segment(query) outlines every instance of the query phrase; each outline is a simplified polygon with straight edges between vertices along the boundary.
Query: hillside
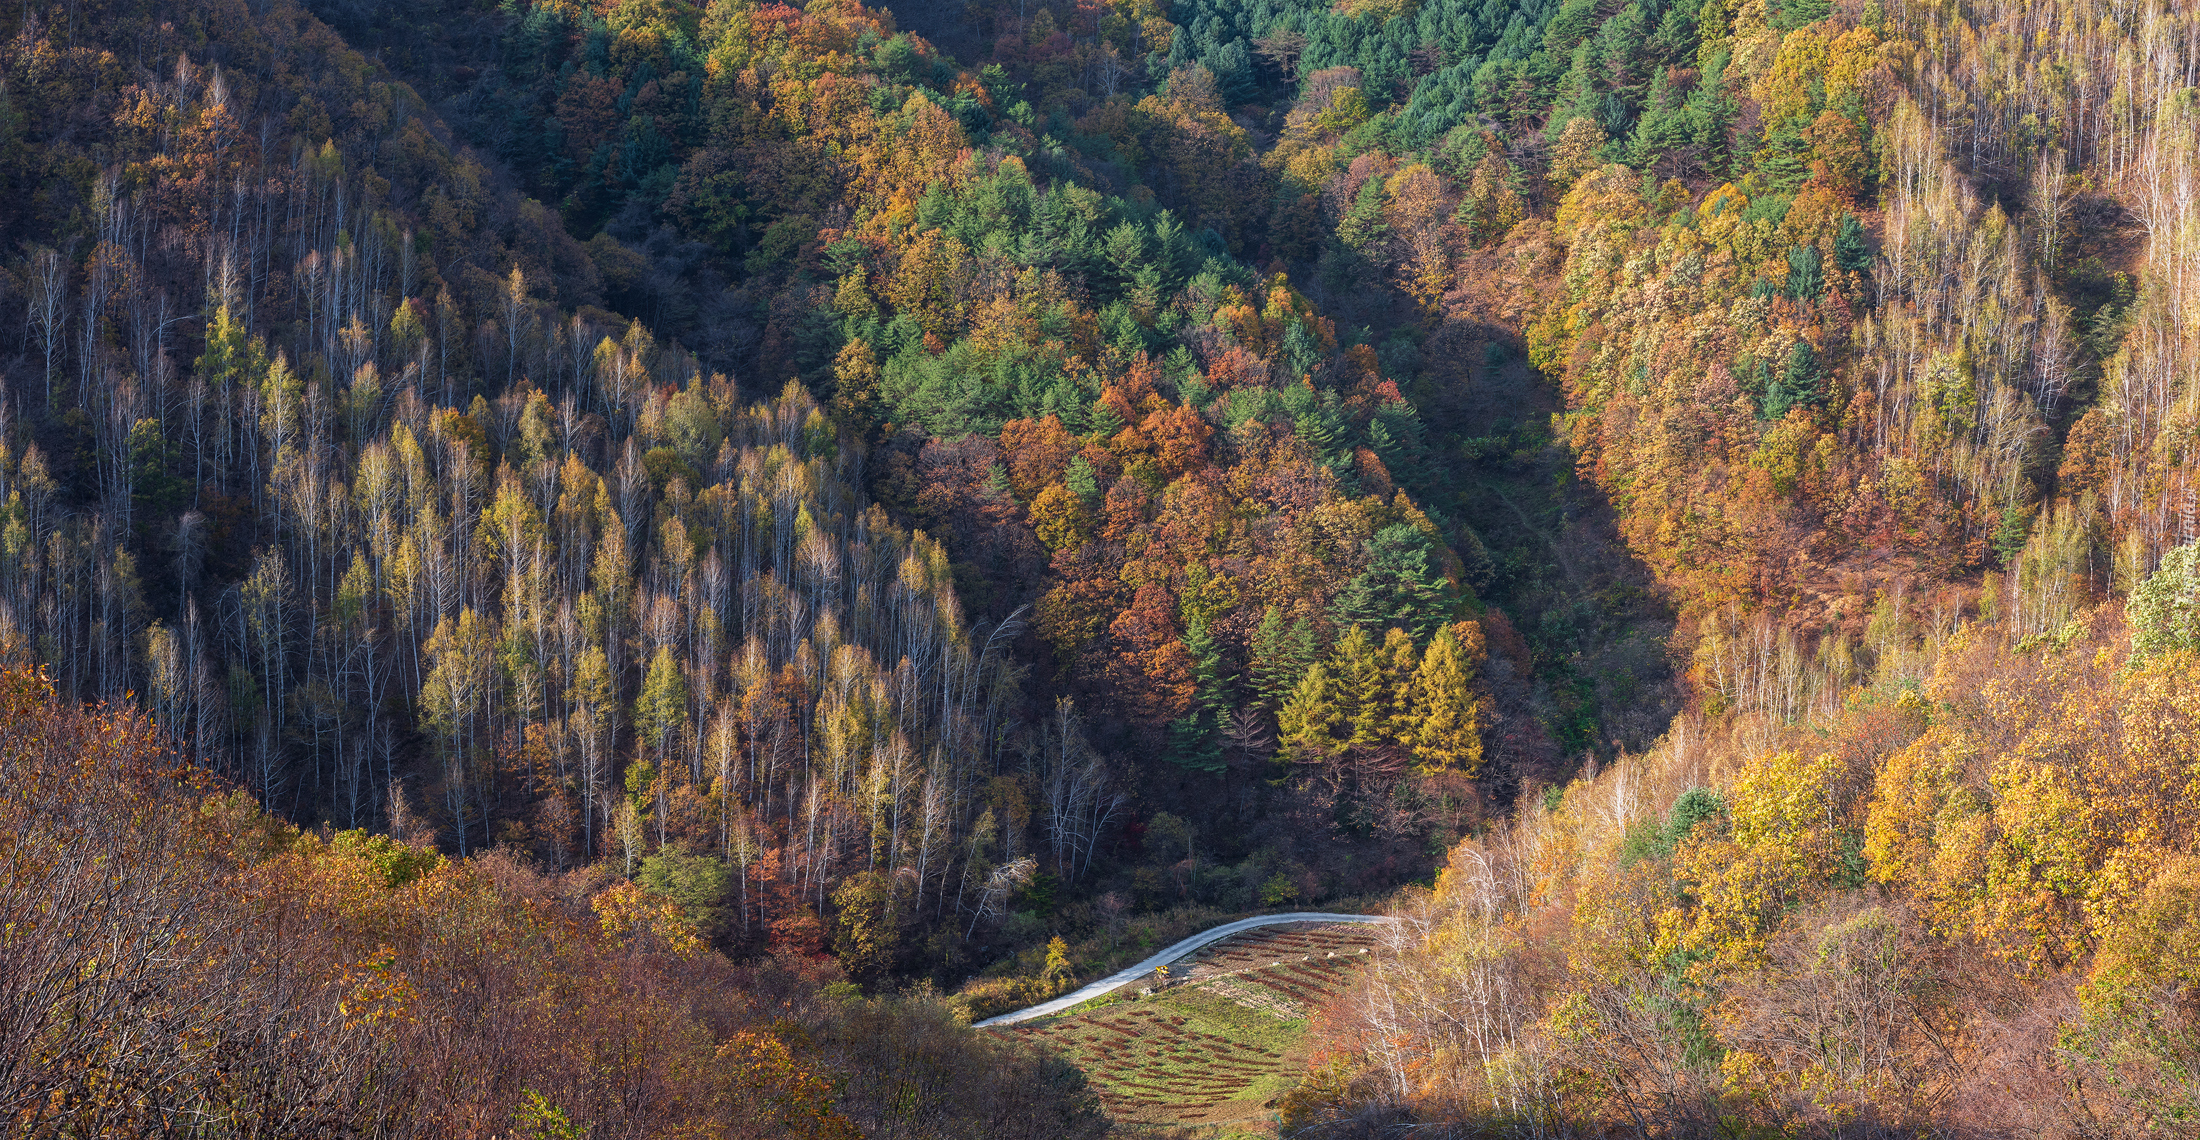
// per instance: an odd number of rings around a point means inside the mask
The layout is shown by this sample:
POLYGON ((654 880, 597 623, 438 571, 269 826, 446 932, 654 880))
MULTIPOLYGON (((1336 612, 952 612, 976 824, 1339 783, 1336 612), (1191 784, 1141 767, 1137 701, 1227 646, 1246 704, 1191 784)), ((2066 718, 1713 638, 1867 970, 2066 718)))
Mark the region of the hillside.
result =
MULTIPOLYGON (((2190 1123, 2194 975, 2185 961, 2195 606, 2195 20, 2165 0, 1881 4, 1876 0, 1135 0, 889 5, 663 0, 85 0, 0 11, 0 514, 0 639, 28 733, 106 733, 136 761, 24 781, 10 811, 156 816, 196 892, 182 930, 249 903, 342 910, 300 961, 362 962, 411 994, 455 966, 393 933, 464 893, 498 924, 552 923, 508 964, 558 1042, 593 979, 635 976, 670 1018, 639 1035, 679 1079, 611 1106, 585 1089, 618 1066, 576 1058, 571 1101, 500 1076, 439 1108, 466 1063, 440 1052, 394 1079, 420 1131, 725 1129, 746 1055, 817 1128, 874 1131, 904 1102, 939 1130, 1100 1128, 1067 1068, 953 1024, 1037 1002, 1190 932, 1258 910, 1399 908, 1419 924, 1404 948, 1303 1009, 1311 1069, 1278 1110, 1299 1135, 1421 1129, 2123 1134, 2190 1123), (976 1080, 970 1109, 924 1076, 906 1102, 867 1085, 863 1022, 976 1080), (345 903, 312 894, 360 851, 413 870, 345 903)), ((1268 1062, 1168 1103, 1062 1031, 1108 1114, 1150 1123, 1266 1104, 1287 1076, 1268 1062)), ((28 1131, 128 1131, 90 1091, 12 1108, 28 1131)), ((302 1046, 349 1105, 356 1049, 420 1051, 371 1027, 302 1046)), ((66 844, 51 836, 0 884, 0 906, 36 913, 66 844)), ((122 998, 81 1016, 124 1033, 159 1003, 122 998)), ((37 1001, 1 1032, 52 1033, 37 1001)), ((91 1090, 117 1059, 70 1061, 91 1090)), ((0 760, 53 770, 49 747, 0 760)))

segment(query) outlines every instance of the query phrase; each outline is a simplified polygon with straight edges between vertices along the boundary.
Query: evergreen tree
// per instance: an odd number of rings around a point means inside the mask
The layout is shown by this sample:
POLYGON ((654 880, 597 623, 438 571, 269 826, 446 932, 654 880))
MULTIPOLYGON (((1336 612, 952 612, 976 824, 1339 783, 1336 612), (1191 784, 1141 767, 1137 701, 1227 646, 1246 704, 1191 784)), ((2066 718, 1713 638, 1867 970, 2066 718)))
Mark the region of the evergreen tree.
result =
POLYGON ((1427 453, 1425 429, 1415 409, 1404 400, 1388 400, 1381 405, 1369 426, 1369 441, 1392 474, 1408 480, 1418 480, 1425 474, 1424 465, 1427 453))
POLYGON ((1221 720, 1230 705, 1219 646, 1206 620, 1194 614, 1187 621, 1183 643, 1192 660, 1195 685, 1194 708, 1169 724, 1163 756, 1173 764, 1199 771, 1220 771, 1223 765, 1220 735, 1221 720))
POLYGON ((1285 408, 1293 417, 1295 433, 1319 461, 1335 469, 1347 464, 1350 456, 1348 432, 1333 391, 1319 394, 1305 384, 1285 387, 1282 398, 1285 408))
POLYGON ((1448 620, 1456 603, 1451 585, 1434 565, 1428 538, 1411 524, 1401 523, 1382 529, 1368 544, 1369 567, 1351 581, 1332 604, 1338 622, 1360 627, 1385 628, 1395 625, 1406 629, 1419 642, 1448 620))
POLYGON ((1183 644, 1193 660, 1193 671, 1196 687, 1195 706, 1210 714, 1219 714, 1231 706, 1228 679, 1224 674, 1220 648, 1207 620, 1195 614, 1187 620, 1183 644))
POLYGON ((1834 239, 1833 247, 1836 266, 1843 271, 1858 273, 1868 270, 1871 266, 1873 258, 1862 224, 1854 214, 1844 214, 1834 239))
POLYGON ((1193 771, 1210 772, 1220 771, 1225 767, 1217 724, 1212 715, 1200 708, 1168 723, 1162 756, 1168 762, 1193 771))
POLYGON ((1387 233, 1387 226, 1383 220, 1384 192, 1383 180, 1379 177, 1369 177, 1363 183, 1353 203, 1337 226, 1337 237, 1347 247, 1355 251, 1362 251, 1379 242, 1387 233))
POLYGON ((1822 371, 1815 353, 1806 341, 1798 341, 1792 349, 1780 374, 1766 390, 1763 405, 1763 418, 1773 421, 1783 419, 1791 408, 1815 406, 1819 402, 1822 371))
POLYGON ((1788 296, 1799 301, 1814 301, 1825 291, 1825 282, 1820 253, 1814 245, 1804 244, 1791 249, 1787 256, 1788 274, 1785 288, 1788 296))
POLYGON ((1725 176, 1729 163, 1729 131, 1736 112, 1733 97, 1724 91, 1723 76, 1729 57, 1728 51, 1719 50, 1703 63, 1698 83, 1686 100, 1684 116, 1690 141, 1706 171, 1716 177, 1725 176))
POLYGON ((1767 131, 1763 144, 1756 152, 1755 160, 1758 177, 1771 192, 1784 194, 1792 192, 1810 177, 1808 162, 1810 147, 1803 133, 1809 122, 1804 116, 1795 116, 1774 125, 1767 131))
POLYGON ((1102 497, 1095 473, 1087 460, 1081 454, 1072 459, 1064 475, 1063 485, 1088 508, 1098 506, 1102 497))
POLYGON ((1251 678, 1255 703, 1263 709, 1278 710, 1296 686, 1299 675, 1288 658, 1287 644, 1288 632, 1280 608, 1268 606, 1252 640, 1251 678))

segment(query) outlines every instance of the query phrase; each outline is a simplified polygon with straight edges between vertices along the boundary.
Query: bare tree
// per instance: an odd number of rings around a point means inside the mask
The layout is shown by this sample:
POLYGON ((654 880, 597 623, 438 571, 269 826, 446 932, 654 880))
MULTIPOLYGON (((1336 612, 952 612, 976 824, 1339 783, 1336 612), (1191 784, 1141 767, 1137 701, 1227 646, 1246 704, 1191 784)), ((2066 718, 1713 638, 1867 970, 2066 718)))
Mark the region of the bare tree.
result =
POLYGON ((30 327, 36 329, 42 350, 46 404, 50 413, 53 407, 52 381, 56 358, 63 343, 68 319, 67 292, 68 265, 60 253, 50 248, 39 248, 30 257, 30 288, 27 306, 27 317, 30 327))

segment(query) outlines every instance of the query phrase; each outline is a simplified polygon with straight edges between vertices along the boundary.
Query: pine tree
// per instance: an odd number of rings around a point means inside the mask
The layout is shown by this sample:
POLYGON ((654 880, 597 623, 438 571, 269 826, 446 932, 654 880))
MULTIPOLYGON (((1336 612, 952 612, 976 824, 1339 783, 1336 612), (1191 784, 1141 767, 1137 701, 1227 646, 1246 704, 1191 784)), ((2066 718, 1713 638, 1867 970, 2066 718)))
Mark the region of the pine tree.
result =
POLYGON ((1296 686, 1300 674, 1293 666, 1288 649, 1289 633, 1281 612, 1276 606, 1268 606, 1252 642, 1251 678, 1255 703, 1263 710, 1279 710, 1296 686))
POLYGON ((1476 700, 1471 688, 1474 671, 1472 663, 1462 660, 1463 652, 1453 626, 1439 630, 1422 659, 1411 683, 1411 741, 1416 762, 1425 770, 1449 770, 1472 776, 1482 759, 1476 700))
POLYGON ((1369 441, 1388 469, 1395 475, 1408 480, 1417 480, 1424 476, 1424 463, 1427 451, 1425 429, 1415 409, 1403 399, 1384 401, 1369 426, 1369 441))
POLYGON ((1336 232, 1339 240, 1353 251, 1361 251, 1380 242, 1387 233, 1387 226, 1384 221, 1384 179, 1371 176, 1364 181, 1351 206, 1338 224, 1336 232))
POLYGON ((1456 603, 1451 586, 1432 562, 1428 538, 1411 524, 1399 523, 1379 531, 1368 545, 1369 566, 1352 580, 1333 602, 1336 621, 1354 626, 1380 628, 1398 625, 1420 640, 1449 619, 1456 603))
POLYGON ((1758 178, 1771 192, 1791 193, 1811 176, 1807 161, 1810 148, 1802 134, 1809 123, 1803 117, 1797 116, 1773 125, 1766 133, 1763 145, 1756 153, 1755 160, 1758 178))
POLYGON ((1817 357, 1806 341, 1798 341, 1792 349, 1778 378, 1772 381, 1765 394, 1763 407, 1764 419, 1777 421, 1785 417, 1791 408, 1815 406, 1819 402, 1822 373, 1817 357))
POLYGON ((1217 723, 1211 713, 1196 708, 1191 712, 1170 722, 1164 741, 1163 758, 1172 764, 1195 771, 1210 772, 1220 771, 1225 767, 1217 723))
POLYGON ((1804 244, 1791 249, 1787 255, 1788 269, 1786 292, 1790 298, 1800 301, 1814 301, 1825 292, 1825 281, 1819 250, 1814 245, 1804 244))
POLYGON ((1219 715, 1231 706, 1228 678, 1224 676, 1220 648, 1207 621, 1196 614, 1187 620, 1183 643, 1193 662, 1193 673, 1196 685, 1195 706, 1209 714, 1219 715))
POLYGON ((1871 268, 1873 257, 1862 224, 1854 214, 1844 214, 1834 239, 1833 248, 1836 267, 1847 272, 1860 273, 1871 268))

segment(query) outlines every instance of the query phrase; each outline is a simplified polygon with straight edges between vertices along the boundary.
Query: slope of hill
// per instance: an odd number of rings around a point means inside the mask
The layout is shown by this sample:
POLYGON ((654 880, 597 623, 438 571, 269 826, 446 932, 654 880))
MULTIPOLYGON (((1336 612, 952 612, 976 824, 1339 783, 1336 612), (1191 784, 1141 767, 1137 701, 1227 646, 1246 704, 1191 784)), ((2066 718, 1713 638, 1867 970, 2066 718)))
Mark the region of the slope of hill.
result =
MULTIPOLYGON (((2184 653, 2193 647, 2196 20, 2169 0, 1882 4, 1872 0, 981 3, 895 11, 858 2, 85 0, 0 10, 1 653, 47 666, 61 704, 136 705, 195 777, 249 794, 290 860, 353 832, 386 853, 430 849, 512 898, 625 899, 709 944, 698 969, 842 975, 875 993, 964 984, 963 1009, 1020 1006, 1119 960, 1123 932, 1434 883, 1424 945, 1367 974, 1326 1016, 1317 1074, 1283 1106, 1301 1127, 1914 1129, 2099 1133, 2177 1124, 2190 1057, 2185 925, 2184 653), (2022 1063, 2070 1082, 1992 1095, 1974 1077, 2022 1063), (1933 967, 1889 980, 1866 967, 1915 953, 1933 967)), ((481 1129, 515 1128, 522 1088, 483 1093, 481 1129)))

